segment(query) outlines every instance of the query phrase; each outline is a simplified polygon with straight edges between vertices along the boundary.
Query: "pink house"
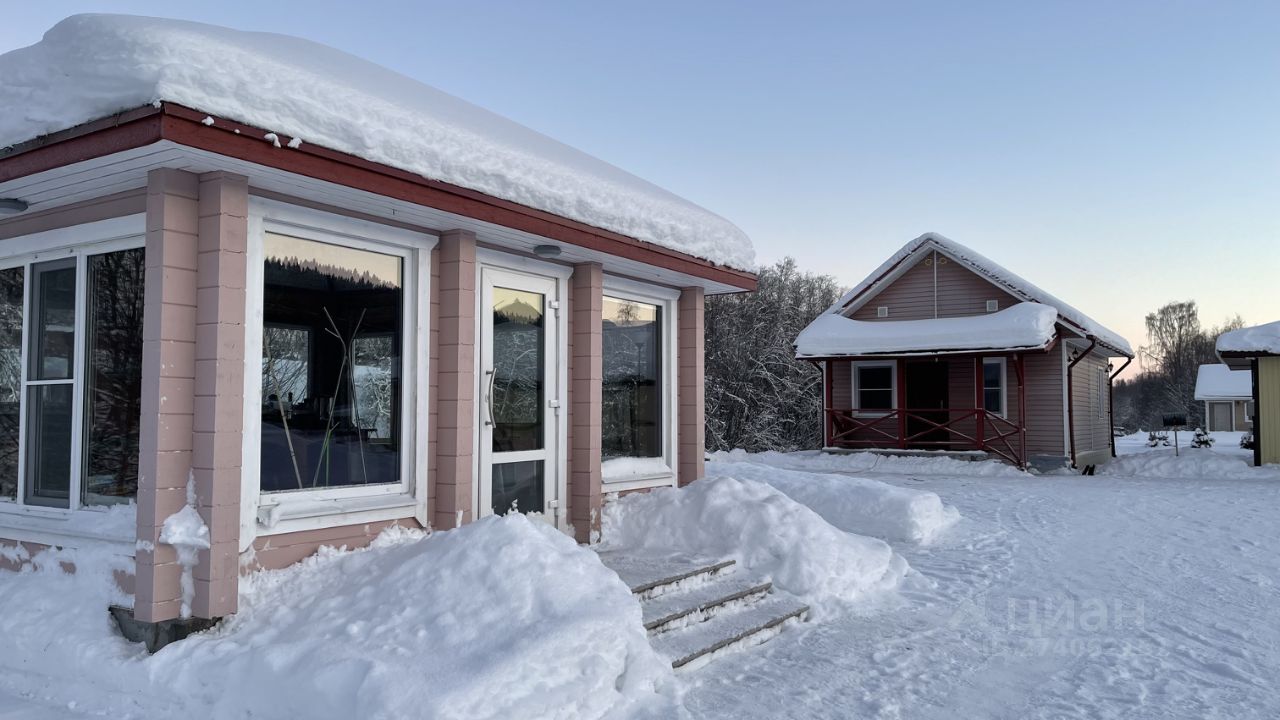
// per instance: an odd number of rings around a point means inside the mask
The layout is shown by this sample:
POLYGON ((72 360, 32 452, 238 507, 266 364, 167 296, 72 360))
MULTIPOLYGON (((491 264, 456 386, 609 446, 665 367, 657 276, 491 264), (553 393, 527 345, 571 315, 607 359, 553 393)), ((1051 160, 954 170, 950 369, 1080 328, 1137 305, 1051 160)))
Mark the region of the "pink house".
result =
POLYGON ((823 370, 825 406, 824 445, 833 450, 946 451, 989 455, 1019 466, 1090 468, 1114 456, 1111 422, 1111 382, 1122 369, 1113 368, 1112 358, 1131 360, 1134 354, 1126 340, 1052 295, 961 244, 935 234, 926 234, 908 243, 808 326, 796 340, 796 357, 813 362, 823 370))
POLYGON ((0 310, 0 566, 17 567, 39 546, 106 547, 136 559, 135 574, 118 578, 133 598, 132 617, 148 627, 236 613, 238 576, 247 569, 285 567, 325 545, 359 546, 392 523, 448 529, 492 513, 531 512, 587 543, 596 531, 604 494, 693 481, 703 473, 703 304, 705 295, 754 290, 753 250, 732 224, 632 175, 454 97, 343 53, 293 38, 144 18, 78 15, 57 25, 36 45, 0 57, 0 310), (189 564, 161 537, 165 521, 192 506, 208 529, 208 546, 189 564))

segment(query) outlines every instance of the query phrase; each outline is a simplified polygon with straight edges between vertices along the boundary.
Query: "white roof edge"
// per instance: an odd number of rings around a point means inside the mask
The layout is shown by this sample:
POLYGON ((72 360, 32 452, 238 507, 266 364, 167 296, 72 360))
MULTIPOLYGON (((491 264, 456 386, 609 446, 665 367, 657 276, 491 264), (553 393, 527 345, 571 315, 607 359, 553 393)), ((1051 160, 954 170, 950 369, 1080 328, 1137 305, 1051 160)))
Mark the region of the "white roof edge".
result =
POLYGON ((1136 355, 1126 339, 1058 298, 975 251, 938 233, 928 232, 908 242, 857 285, 842 296, 827 312, 848 315, 867 303, 875 294, 872 290, 895 279, 913 265, 904 263, 906 259, 928 246, 935 249, 1001 288, 1026 301, 1036 302, 1050 306, 1057 310, 1063 324, 1088 338, 1096 338, 1101 346, 1115 351, 1120 355, 1131 358, 1136 355))

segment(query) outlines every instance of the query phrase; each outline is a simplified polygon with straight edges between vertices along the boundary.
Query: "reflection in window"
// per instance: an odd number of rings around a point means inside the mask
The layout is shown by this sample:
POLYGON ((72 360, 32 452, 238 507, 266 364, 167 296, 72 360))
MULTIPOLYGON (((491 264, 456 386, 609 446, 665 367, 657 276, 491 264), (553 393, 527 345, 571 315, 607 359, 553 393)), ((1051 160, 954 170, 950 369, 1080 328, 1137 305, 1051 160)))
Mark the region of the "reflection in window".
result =
POLYGON ((264 492, 400 482, 402 444, 400 417, 403 330, 403 260, 397 256, 268 233, 264 238, 263 353, 261 488, 264 492))
POLYGON ((76 261, 74 257, 32 265, 31 313, 32 332, 26 401, 25 503, 66 508, 70 506, 73 422, 72 409, 75 385, 73 374, 76 316, 75 292, 76 280, 76 261))
POLYGON ((0 499, 16 499, 18 481, 19 436, 22 370, 21 366, 23 333, 24 267, 0 269, 0 499))
POLYGON ((543 420, 544 396, 544 296, 538 293, 499 287, 493 287, 493 360, 492 395, 489 402, 493 420, 493 450, 497 452, 522 451, 541 449, 544 444, 543 420))
POLYGON ((985 358, 983 362, 983 391, 984 409, 995 414, 1004 414, 1004 364, 1000 358, 985 358))
POLYGON ((857 405, 858 410, 887 411, 893 408, 894 385, 893 368, 888 365, 857 365, 856 369, 857 405))
POLYGON ((144 250, 138 248, 114 253, 91 256, 87 259, 88 277, 85 413, 86 438, 85 467, 82 495, 85 504, 121 502, 136 495, 139 451, 139 429, 141 409, 144 250))
POLYGON ((661 311, 659 306, 604 296, 602 318, 603 382, 602 403, 602 455, 605 459, 621 457, 659 457, 663 455, 661 440, 661 311))

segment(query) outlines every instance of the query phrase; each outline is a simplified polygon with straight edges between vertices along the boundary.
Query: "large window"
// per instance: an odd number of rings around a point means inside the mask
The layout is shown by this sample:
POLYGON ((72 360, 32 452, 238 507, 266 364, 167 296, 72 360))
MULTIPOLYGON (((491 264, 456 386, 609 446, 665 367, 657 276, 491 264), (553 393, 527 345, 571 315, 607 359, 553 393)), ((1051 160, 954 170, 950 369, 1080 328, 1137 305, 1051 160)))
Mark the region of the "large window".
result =
POLYGON ((602 457, 606 460, 618 458, 655 458, 663 456, 663 385, 662 308, 658 305, 605 295, 603 299, 602 326, 603 375, 602 410, 602 457))
POLYGON ((1004 358, 983 358, 983 406, 987 411, 1002 416, 1006 415, 1006 366, 1004 358))
POLYGON ((394 254, 269 233, 264 238, 260 485, 263 492, 271 492, 400 483, 403 457, 402 403, 405 301, 403 257, 394 254))
POLYGON ((31 505, 65 509, 127 501, 137 494, 143 319, 144 249, 131 248, 110 252, 84 250, 55 260, 40 260, 0 270, 0 499, 31 505))
POLYGON ((896 368, 894 362, 859 362, 854 364, 854 399, 855 409, 864 413, 884 413, 893 410, 896 387, 896 368))

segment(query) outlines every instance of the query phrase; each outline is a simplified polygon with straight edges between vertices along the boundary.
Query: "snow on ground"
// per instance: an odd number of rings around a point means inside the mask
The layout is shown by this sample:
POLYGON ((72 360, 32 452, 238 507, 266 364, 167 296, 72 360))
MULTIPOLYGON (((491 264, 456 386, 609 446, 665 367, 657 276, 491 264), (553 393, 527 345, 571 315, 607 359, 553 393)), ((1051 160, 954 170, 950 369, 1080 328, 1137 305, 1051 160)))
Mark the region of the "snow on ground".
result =
POLYGON ((834 611, 830 608, 897 588, 909 569, 902 557, 881 540, 848 533, 834 527, 816 513, 763 481, 722 476, 705 478, 682 488, 661 488, 647 493, 626 495, 604 506, 601 549, 653 556, 690 554, 719 559, 734 559, 740 567, 753 574, 771 578, 775 586, 811 603, 818 615, 834 611))
POLYGON ((78 562, 75 576, 54 569, 5 575, 0 590, 0 704, 4 696, 115 717, 352 718, 601 717, 641 705, 670 703, 671 669, 652 651, 642 626, 640 608, 626 586, 589 550, 542 522, 519 516, 488 518, 451 532, 387 531, 369 549, 353 552, 325 551, 288 569, 250 575, 242 585, 240 612, 213 631, 168 646, 150 658, 114 634, 105 609, 111 582, 95 561, 78 562))
POLYGON ((706 465, 708 477, 727 476, 764 482, 779 490, 792 499, 809 507, 832 525, 847 532, 873 536, 892 541, 929 543, 960 519, 955 508, 944 504, 936 493, 897 486, 875 480, 840 474, 819 474, 784 469, 754 462, 753 456, 739 452, 720 454, 738 461, 717 460, 706 465))
MULTIPOLYGON (((1128 435, 1115 438, 1116 452, 1121 459, 1129 455, 1174 449, 1175 435, 1171 430, 1166 433, 1170 445, 1148 446, 1149 433, 1142 429, 1128 435)), ((1212 432, 1208 434, 1214 439, 1214 445, 1208 450, 1219 456, 1235 458, 1247 463, 1252 464, 1253 450, 1240 448, 1239 442, 1246 432, 1212 432)), ((1190 453, 1202 453, 1205 449, 1190 448, 1193 435, 1193 431, 1179 431, 1176 438, 1179 457, 1190 453)))
POLYGON ((897 474, 942 474, 954 476, 990 476, 1027 477, 1026 474, 1007 464, 998 462, 976 462, 943 456, 896 455, 865 452, 841 453, 826 453, 819 451, 805 451, 790 453, 775 452, 747 453, 741 449, 728 452, 716 452, 709 455, 715 462, 748 462, 782 468, 812 472, 885 472, 897 474))
POLYGON ((1280 660, 1280 625, 1272 621, 1280 572, 1279 483, 1207 477, 1194 479, 1108 476, 985 476, 878 472, 857 474, 916 489, 931 490, 958 507, 963 518, 934 545, 894 544, 926 582, 904 586, 900 601, 801 626, 748 653, 724 657, 688 679, 682 706, 688 718, 917 718, 922 720, 1108 718, 1272 718, 1280 716, 1280 694, 1273 682, 1280 660))
POLYGON ((318 43, 283 35, 248 32, 191 22, 120 15, 74 15, 57 24, 35 45, 0 55, 0 148, 157 101, 168 101, 269 131, 264 141, 278 147, 286 135, 292 152, 301 140, 545 211, 733 267, 751 269, 755 253, 747 236, 730 222, 686 200, 596 158, 414 79, 318 43))

